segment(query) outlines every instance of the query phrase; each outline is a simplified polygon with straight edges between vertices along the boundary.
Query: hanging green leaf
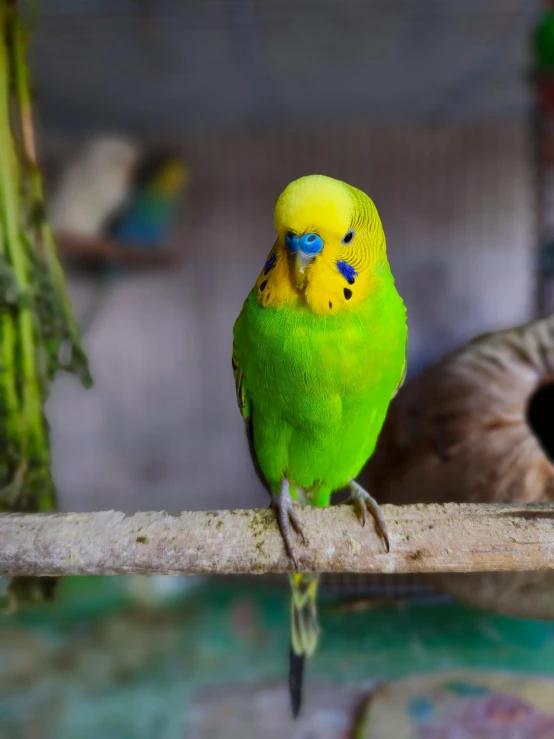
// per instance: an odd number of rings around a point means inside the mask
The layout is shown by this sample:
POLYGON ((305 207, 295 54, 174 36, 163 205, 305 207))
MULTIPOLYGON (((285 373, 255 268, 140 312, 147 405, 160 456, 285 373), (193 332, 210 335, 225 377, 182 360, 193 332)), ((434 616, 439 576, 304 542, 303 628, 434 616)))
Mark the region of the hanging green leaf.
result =
MULTIPOLYGON (((86 357, 80 343, 79 331, 72 312, 61 267, 57 258, 54 240, 46 219, 41 176, 36 156, 28 71, 25 60, 27 40, 14 1, 0 0, 0 511, 50 511, 56 509, 56 490, 52 479, 48 425, 43 412, 51 382, 59 369, 76 372, 86 387, 92 384, 86 357)), ((50 599, 54 593, 55 578, 14 578, 8 590, 8 605, 12 610, 20 601, 50 599)))

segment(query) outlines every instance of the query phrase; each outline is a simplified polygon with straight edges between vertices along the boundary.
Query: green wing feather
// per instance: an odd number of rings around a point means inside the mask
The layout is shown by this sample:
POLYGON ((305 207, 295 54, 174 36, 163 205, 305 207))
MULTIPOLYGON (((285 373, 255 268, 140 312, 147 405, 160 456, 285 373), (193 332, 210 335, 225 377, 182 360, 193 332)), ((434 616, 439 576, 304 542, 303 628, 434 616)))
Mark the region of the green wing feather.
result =
POLYGON ((232 364, 235 386, 236 397, 238 406, 245 423, 245 430, 248 442, 250 454, 257 476, 265 489, 272 495, 271 488, 261 469, 256 453, 254 444, 252 406, 251 400, 248 395, 244 381, 244 377, 239 363, 238 354, 235 340, 233 343, 232 364))
POLYGON ((404 383, 406 377, 407 371, 407 360, 405 360, 404 363, 402 373, 400 379, 393 395, 392 398, 394 398, 397 394, 404 383))
POLYGON ((246 389, 243 382, 243 374, 239 364, 235 342, 233 342, 232 363, 233 372, 237 402, 242 417, 247 421, 250 417, 251 413, 250 408, 250 404, 247 398, 246 389))

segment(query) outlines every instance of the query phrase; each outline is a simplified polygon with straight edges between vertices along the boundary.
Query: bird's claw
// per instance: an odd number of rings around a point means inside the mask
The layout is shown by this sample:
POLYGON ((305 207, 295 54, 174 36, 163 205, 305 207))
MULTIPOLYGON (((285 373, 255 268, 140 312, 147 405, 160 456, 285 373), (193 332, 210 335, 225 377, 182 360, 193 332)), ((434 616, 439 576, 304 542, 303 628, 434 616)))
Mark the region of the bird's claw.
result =
POLYGON ((277 519, 286 550, 293 562, 296 570, 298 571, 299 565, 292 537, 291 527, 301 537, 304 544, 307 542, 298 516, 294 508, 289 486, 287 481, 281 488, 280 494, 272 497, 271 505, 276 511, 277 519))
POLYGON ((349 500, 353 505, 357 515, 360 520, 363 528, 365 525, 367 517, 367 511, 369 511, 375 521, 376 531, 383 542, 387 553, 390 551, 390 546, 386 523, 380 507, 373 497, 356 482, 352 480, 349 485, 350 492, 350 496, 349 500))

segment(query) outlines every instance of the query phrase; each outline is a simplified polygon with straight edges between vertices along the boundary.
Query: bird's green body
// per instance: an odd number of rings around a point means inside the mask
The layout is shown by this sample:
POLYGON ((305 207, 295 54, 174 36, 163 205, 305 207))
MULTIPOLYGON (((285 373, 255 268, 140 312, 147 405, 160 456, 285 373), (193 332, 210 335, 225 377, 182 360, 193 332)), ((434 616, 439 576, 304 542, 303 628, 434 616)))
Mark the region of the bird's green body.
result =
POLYGON ((371 298, 351 312, 321 317, 297 306, 268 309, 259 305, 254 291, 250 294, 235 325, 235 353, 243 374, 251 416, 254 449, 259 467, 272 489, 277 492, 284 474, 291 480, 293 497, 296 485, 306 490, 309 504, 328 506, 330 494, 346 486, 350 479, 357 476, 373 451, 391 399, 401 379, 405 362, 406 332, 405 308, 398 294, 388 265, 383 265, 371 298))

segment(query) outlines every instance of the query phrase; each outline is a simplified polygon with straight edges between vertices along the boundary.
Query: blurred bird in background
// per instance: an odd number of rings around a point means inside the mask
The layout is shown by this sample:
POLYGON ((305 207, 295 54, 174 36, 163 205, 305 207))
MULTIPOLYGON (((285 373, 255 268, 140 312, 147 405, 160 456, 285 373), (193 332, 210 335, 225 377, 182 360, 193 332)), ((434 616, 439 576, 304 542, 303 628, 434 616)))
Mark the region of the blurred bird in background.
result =
POLYGON ((103 136, 90 140, 68 165, 50 199, 48 209, 51 226, 55 232, 87 237, 98 237, 105 231, 111 218, 124 204, 130 194, 133 180, 133 174, 141 153, 140 147, 125 137, 103 136))
POLYGON ((153 249, 160 248, 166 243, 169 230, 172 224, 179 198, 189 181, 189 170, 181 159, 171 154, 160 153, 149 156, 138 171, 133 193, 128 201, 109 228, 110 237, 119 244, 153 249))
POLYGON ((51 216, 60 245, 66 249, 72 257, 77 257, 94 286, 90 304, 80 322, 83 335, 89 330, 104 304, 107 292, 113 284, 124 276, 128 267, 152 265, 164 262, 167 257, 168 237, 180 199, 189 181, 189 170, 181 157, 167 150, 147 151, 123 137, 102 137, 87 144, 81 154, 72 161, 62 176, 59 186, 52 199, 51 216), (151 255, 145 263, 146 252, 151 255))

